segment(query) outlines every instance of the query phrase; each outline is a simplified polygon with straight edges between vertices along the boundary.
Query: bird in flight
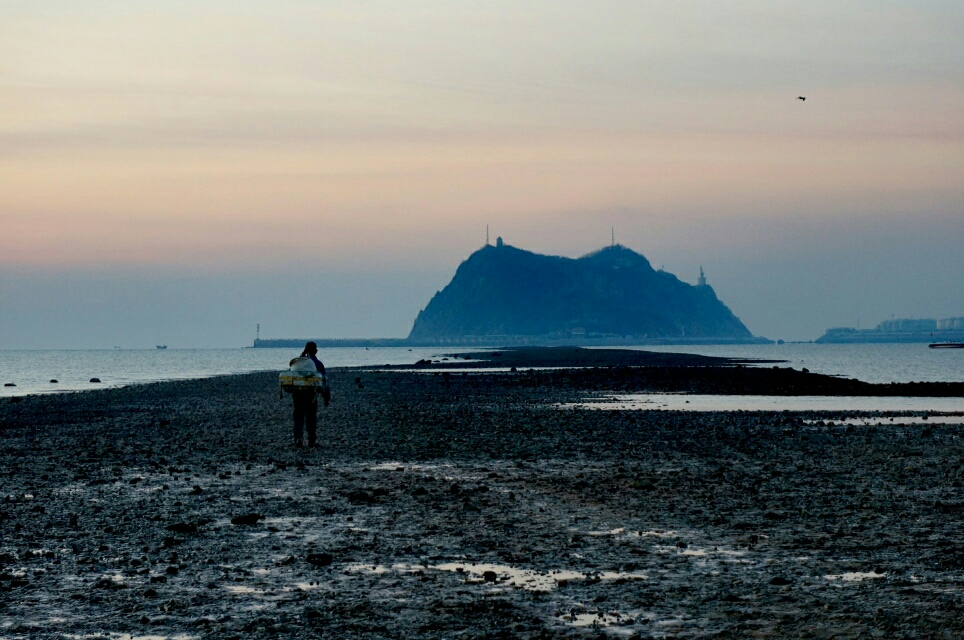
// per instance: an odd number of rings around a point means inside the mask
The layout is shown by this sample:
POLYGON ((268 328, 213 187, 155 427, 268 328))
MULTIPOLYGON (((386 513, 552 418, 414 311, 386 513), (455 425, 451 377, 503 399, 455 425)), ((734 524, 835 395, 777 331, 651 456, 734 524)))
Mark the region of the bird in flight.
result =
POLYGON ((806 99, 806 97, 804 96, 798 96, 798 99, 802 101, 805 101, 806 99))

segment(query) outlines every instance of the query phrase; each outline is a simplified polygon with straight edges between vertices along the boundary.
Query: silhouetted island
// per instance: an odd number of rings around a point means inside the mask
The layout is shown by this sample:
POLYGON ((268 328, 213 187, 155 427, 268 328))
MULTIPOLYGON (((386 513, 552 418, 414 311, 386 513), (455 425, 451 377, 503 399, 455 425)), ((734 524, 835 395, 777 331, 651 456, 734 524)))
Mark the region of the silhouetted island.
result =
POLYGON ((672 273, 653 269, 646 257, 618 244, 576 259, 538 254, 504 244, 500 238, 495 246, 487 245, 462 262, 451 282, 435 295, 416 319, 408 341, 420 344, 555 344, 759 343, 769 341, 755 337, 721 300, 702 277, 696 286, 681 281, 672 273))

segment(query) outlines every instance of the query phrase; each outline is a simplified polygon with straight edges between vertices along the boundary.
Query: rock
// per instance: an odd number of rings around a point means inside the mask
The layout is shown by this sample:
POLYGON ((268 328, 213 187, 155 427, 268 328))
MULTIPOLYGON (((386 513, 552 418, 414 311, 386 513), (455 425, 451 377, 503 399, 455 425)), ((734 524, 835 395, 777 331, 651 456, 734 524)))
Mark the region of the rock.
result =
POLYGON ((56 379, 52 379, 48 382, 51 384, 57 384, 60 382, 56 379))
POLYGON ((14 383, 6 383, 5 382, 4 387, 15 387, 18 386, 14 383))
MULTIPOLYGON (((435 340, 474 335, 516 334, 521 335, 549 335, 571 326, 593 327, 601 333, 634 334, 656 337, 708 331, 706 335, 751 338, 750 332, 707 287, 686 284, 662 271, 657 272, 645 257, 623 246, 611 246, 577 259, 540 255, 498 243, 496 247, 486 246, 469 256, 458 268, 452 280, 419 314, 409 336, 411 340, 435 340), (539 312, 532 310, 536 300, 539 312)), ((491 356, 502 356, 501 350, 491 356)))
POLYGON ((786 578, 781 576, 777 576, 770 580, 769 584, 775 586, 784 586, 792 584, 792 581, 786 578))
POLYGON ((102 578, 96 582, 93 586, 94 589, 114 590, 124 589, 128 586, 125 583, 112 580, 108 578, 102 578))
POLYGON ((764 516, 765 519, 778 521, 787 519, 787 514, 784 512, 776 510, 765 511, 764 516))
POLYGON ((165 573, 172 576, 175 576, 179 574, 179 567, 175 566, 171 565, 173 566, 169 566, 165 569, 165 573))
POLYGON ((256 525, 260 520, 264 519, 264 516, 256 513, 251 513, 238 516, 231 519, 231 525, 256 525))
POLYGON ((90 383, 101 383, 101 381, 99 378, 95 377, 94 377, 89 380, 90 383))
POLYGON ((204 492, 202 488, 200 486, 196 485, 195 485, 192 490, 187 494, 193 496, 200 495, 204 492))
POLYGON ((496 582, 497 578, 497 574, 493 571, 490 570, 483 573, 483 580, 486 582, 496 582))
POLYGON ((143 592, 144 597, 149 598, 153 598, 158 596, 158 592, 154 589, 152 588, 148 588, 143 592))
POLYGON ((428 495, 428 490, 424 487, 420 486, 411 492, 411 496, 418 497, 428 495))
POLYGON ((196 524, 190 523, 181 522, 168 525, 165 529, 168 531, 185 534, 186 533, 196 533, 198 529, 196 524))
POLYGON ((328 553, 309 553, 306 558, 306 562, 314 566, 320 567, 329 566, 333 561, 333 556, 328 553))
POLYGON ((143 477, 134 477, 136 478, 132 478, 129 482, 130 485, 134 485, 139 483, 139 482, 143 481, 143 477))
POLYGON ((367 491, 363 490, 353 490, 348 495, 348 501, 354 504, 369 504, 375 501, 375 497, 367 491))

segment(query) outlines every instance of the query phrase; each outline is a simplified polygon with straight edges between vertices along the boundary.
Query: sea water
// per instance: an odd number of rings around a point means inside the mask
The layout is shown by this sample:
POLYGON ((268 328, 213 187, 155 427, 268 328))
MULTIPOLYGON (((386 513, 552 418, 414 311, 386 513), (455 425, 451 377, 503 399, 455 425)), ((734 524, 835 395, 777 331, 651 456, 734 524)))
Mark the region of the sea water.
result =
MULTIPOLYGON (((281 371, 287 369, 290 359, 301 354, 299 349, 244 348, 240 349, 90 350, 42 351, 0 351, 0 384, 13 383, 15 387, 0 387, 0 397, 124 386, 131 384, 262 371, 281 371), (100 383, 91 383, 90 378, 98 378, 100 383)), ((320 350, 319 356, 327 367, 344 367, 351 366, 374 367, 385 365, 411 364, 423 359, 441 360, 449 354, 478 349, 385 347, 381 348, 337 348, 320 350)))
MULTIPOLYGON (((931 423, 964 424, 964 398, 888 396, 786 396, 689 394, 667 393, 650 393, 588 398, 583 402, 558 405, 562 408, 575 408, 593 410, 693 411, 700 412, 767 411, 851 411, 874 412, 913 412, 923 414, 934 412, 954 414, 952 418, 935 420, 931 423)), ((914 419, 913 424, 927 424, 926 419, 914 419)))
MULTIPOLYGON (((165 380, 195 378, 259 371, 280 371, 286 368, 289 360, 299 354, 299 349, 238 349, 95 350, 53 351, 0 351, 0 384, 15 383, 16 387, 0 387, 0 397, 38 393, 82 390, 165 380), (96 376, 101 383, 88 382, 96 376)), ((877 383, 921 381, 964 382, 964 350, 931 350, 926 345, 882 344, 849 345, 800 344, 768 345, 627 347, 654 351, 687 353, 738 358, 786 361, 780 365, 877 383)), ((412 364, 423 359, 440 360, 452 354, 487 350, 483 347, 445 347, 423 348, 381 347, 377 348, 337 348, 321 350, 320 355, 327 367, 378 367, 384 365, 412 364)))
POLYGON ((811 372, 857 379, 872 383, 909 382, 964 382, 964 349, 930 349, 927 344, 839 344, 793 343, 793 344, 674 346, 630 347, 626 348, 664 352, 687 353, 711 356, 782 361, 781 367, 791 367, 798 370, 805 368, 811 372))

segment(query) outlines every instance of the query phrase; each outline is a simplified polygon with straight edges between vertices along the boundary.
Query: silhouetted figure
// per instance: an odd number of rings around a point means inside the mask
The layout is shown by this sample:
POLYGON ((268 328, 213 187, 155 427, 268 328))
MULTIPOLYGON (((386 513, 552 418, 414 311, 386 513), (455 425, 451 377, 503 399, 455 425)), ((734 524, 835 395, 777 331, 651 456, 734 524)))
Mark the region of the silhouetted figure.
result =
POLYGON ((806 97, 804 96, 798 96, 798 100, 805 101, 806 99, 806 97))
MULTIPOLYGON (((308 438, 308 447, 316 447, 317 407, 317 401, 319 393, 323 394, 325 407, 329 402, 329 396, 324 394, 322 389, 311 387, 306 388, 295 388, 291 393, 293 400, 294 416, 294 438, 296 448, 304 445, 303 434, 306 429, 308 438)), ((312 361, 320 374, 327 375, 324 365, 316 356, 318 350, 315 342, 308 341, 300 357, 307 357, 312 361)))

